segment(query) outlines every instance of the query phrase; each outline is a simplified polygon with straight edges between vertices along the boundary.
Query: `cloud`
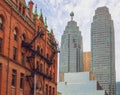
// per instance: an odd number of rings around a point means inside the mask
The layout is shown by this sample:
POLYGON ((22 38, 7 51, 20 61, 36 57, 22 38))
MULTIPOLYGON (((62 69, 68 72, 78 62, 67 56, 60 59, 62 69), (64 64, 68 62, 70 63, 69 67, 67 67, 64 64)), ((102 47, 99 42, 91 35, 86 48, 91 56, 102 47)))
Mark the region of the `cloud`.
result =
POLYGON ((107 6, 114 22, 115 33, 115 37, 116 61, 117 80, 118 81, 120 81, 120 72, 119 74, 120 66, 120 47, 120 41, 119 37, 120 33, 120 1, 118 0, 34 0, 32 1, 39 5, 38 7, 39 9, 42 8, 43 10, 43 15, 48 18, 48 24, 49 28, 53 28, 54 32, 56 37, 59 42, 61 42, 61 37, 64 31, 65 27, 67 23, 70 19, 69 13, 72 11, 74 12, 75 16, 74 15, 74 20, 78 22, 77 23, 82 34, 83 38, 84 51, 90 51, 90 32, 91 24, 93 17, 95 13, 95 9, 98 7, 103 6, 107 6))

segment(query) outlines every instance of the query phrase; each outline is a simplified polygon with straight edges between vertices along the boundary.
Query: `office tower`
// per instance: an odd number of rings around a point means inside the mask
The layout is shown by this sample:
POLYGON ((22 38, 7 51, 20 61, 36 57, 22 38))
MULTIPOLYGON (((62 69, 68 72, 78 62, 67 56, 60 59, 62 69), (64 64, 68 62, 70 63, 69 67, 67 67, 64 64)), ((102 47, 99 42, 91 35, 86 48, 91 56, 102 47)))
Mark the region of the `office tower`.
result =
POLYGON ((116 95, 120 95, 120 82, 116 82, 116 95))
POLYGON ((61 41, 60 57, 59 67, 60 73, 74 72, 78 72, 83 71, 84 67, 83 66, 83 49, 82 38, 80 30, 79 32, 79 27, 78 27, 76 22, 73 19, 74 14, 72 11, 70 15, 71 17, 71 21, 69 21, 62 36, 61 41))
POLYGON ((95 12, 95 16, 93 17, 93 21, 91 25, 91 64, 91 69, 95 74, 96 72, 96 78, 102 86, 107 92, 110 95, 116 95, 115 90, 116 92, 116 85, 115 87, 116 82, 115 69, 115 53, 114 36, 114 32, 113 19, 112 21, 111 16, 107 7, 98 7, 95 12))

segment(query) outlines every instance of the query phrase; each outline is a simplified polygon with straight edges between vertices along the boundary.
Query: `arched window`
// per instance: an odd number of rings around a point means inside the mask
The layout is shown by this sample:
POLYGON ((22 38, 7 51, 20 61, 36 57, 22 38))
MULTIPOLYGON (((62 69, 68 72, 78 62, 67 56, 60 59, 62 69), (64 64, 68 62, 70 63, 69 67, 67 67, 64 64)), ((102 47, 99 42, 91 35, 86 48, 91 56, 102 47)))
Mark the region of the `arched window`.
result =
POLYGON ((40 48, 41 47, 37 46, 37 51, 40 52, 40 48))
POLYGON ((3 28, 3 19, 1 15, 0 17, 0 30, 4 29, 3 28))
POLYGON ((47 53, 47 58, 49 58, 49 55, 47 53))
POLYGON ((41 49, 41 54, 43 54, 43 49, 41 49))
POLYGON ((25 41, 26 38, 24 33, 22 36, 22 41, 25 41))
POLYGON ((14 31, 14 40, 18 41, 17 40, 17 31, 18 33, 17 28, 15 28, 14 31))

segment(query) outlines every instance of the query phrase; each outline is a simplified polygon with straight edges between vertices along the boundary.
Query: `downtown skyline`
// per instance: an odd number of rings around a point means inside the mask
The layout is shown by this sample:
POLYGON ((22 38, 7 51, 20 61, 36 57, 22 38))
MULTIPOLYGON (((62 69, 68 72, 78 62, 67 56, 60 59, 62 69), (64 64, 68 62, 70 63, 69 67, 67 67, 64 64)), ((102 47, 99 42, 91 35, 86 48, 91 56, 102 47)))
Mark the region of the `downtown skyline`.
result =
MULTIPOLYGON (((40 13, 40 9, 42 8, 43 16, 48 18, 48 20, 47 22, 49 27, 47 28, 50 30, 52 28, 54 32, 55 36, 59 42, 59 46, 61 41, 61 37, 62 35, 64 30, 67 23, 70 19, 69 13, 72 11, 74 12, 75 16, 74 15, 74 20, 78 22, 78 25, 81 31, 83 38, 83 50, 86 51, 90 51, 90 33, 91 23, 93 20, 92 18, 95 13, 95 10, 97 7, 106 6, 108 7, 112 17, 113 22, 114 21, 115 39, 115 53, 116 63, 115 61, 116 67, 116 80, 119 81, 120 81, 120 75, 119 71, 120 67, 120 61, 119 56, 120 58, 120 49, 119 51, 120 45, 119 46, 120 41, 119 37, 120 33, 120 29, 119 24, 120 26, 120 20, 119 15, 120 17, 120 11, 117 9, 120 9, 120 1, 118 0, 99 0, 101 1, 93 0, 73 0, 75 1, 69 0, 43 0, 32 0, 34 1, 34 5, 37 4, 38 8, 38 13, 40 13), (117 10, 119 11, 116 11, 117 10), (51 22, 52 21, 54 22, 51 22)), ((30 0, 26 0, 28 1, 30 0)))

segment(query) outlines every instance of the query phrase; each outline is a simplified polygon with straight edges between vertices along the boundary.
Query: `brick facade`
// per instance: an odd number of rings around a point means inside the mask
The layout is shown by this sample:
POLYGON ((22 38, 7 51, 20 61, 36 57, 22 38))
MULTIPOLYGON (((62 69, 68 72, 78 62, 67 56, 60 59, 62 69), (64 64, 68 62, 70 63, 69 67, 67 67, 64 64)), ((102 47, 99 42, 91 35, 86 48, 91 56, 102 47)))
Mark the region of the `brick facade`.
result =
POLYGON ((1 0, 0 5, 0 37, 1 41, 0 46, 1 51, 0 52, 0 95, 33 95, 34 93, 34 89, 36 86, 36 95, 56 95, 57 93, 57 45, 54 36, 53 31, 48 31, 47 27, 44 23, 42 13, 38 19, 38 14, 33 14, 33 5, 34 3, 30 0, 29 5, 29 9, 26 5, 25 1, 23 0, 1 0))

